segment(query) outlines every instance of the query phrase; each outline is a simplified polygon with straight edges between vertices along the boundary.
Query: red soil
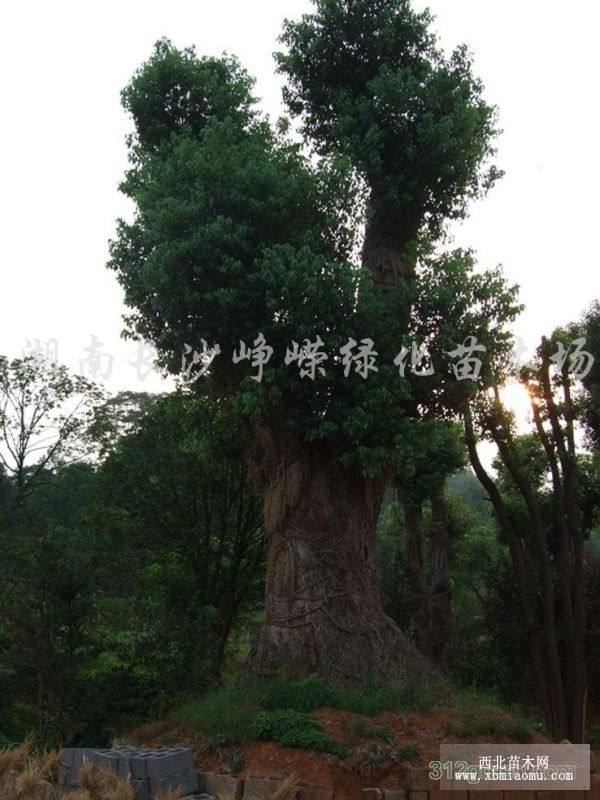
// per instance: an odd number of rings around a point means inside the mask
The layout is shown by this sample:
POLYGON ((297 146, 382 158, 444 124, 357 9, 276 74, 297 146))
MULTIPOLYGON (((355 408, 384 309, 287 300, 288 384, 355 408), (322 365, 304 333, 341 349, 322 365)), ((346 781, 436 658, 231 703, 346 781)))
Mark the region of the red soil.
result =
POLYGON ((335 757, 295 748, 284 748, 274 743, 252 742, 236 748, 213 747, 198 733, 185 725, 169 722, 154 723, 138 729, 130 735, 129 740, 140 746, 156 747, 177 745, 190 747, 194 751, 196 767, 203 772, 232 773, 236 766, 244 764, 238 775, 280 780, 294 774, 301 786, 335 787, 335 800, 361 800, 362 789, 366 787, 399 788, 405 784, 407 766, 425 766, 431 760, 439 758, 439 744, 444 738, 445 724, 449 717, 448 712, 423 716, 415 714, 407 715, 385 712, 375 718, 367 719, 345 711, 322 708, 312 714, 331 738, 347 747, 349 754, 347 759, 341 760, 335 757), (411 753, 401 752, 408 747, 417 748, 411 753))

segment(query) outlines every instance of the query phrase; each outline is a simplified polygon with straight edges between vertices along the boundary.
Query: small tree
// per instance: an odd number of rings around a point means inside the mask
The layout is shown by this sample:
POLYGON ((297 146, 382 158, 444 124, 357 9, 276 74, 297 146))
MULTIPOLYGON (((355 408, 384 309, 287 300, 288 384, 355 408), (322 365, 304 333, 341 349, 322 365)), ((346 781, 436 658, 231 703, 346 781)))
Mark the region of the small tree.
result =
POLYGON ((164 629, 164 639, 178 652, 165 672, 180 684, 184 676, 190 689, 220 675, 226 646, 234 627, 259 607, 264 579, 266 552, 262 519, 262 497, 247 485, 243 453, 244 435, 216 405, 207 400, 176 394, 159 399, 139 424, 138 429, 121 438, 99 473, 101 509, 110 508, 109 515, 102 514, 97 524, 113 532, 115 540, 125 536, 141 558, 139 566, 151 603, 165 594, 168 598, 155 614, 164 629))
POLYGON ((67 368, 38 356, 31 356, 11 361, 0 355, 0 462, 15 485, 9 508, 15 509, 33 489, 44 473, 79 456, 89 444, 82 435, 92 421, 93 409, 102 396, 98 388, 82 377, 71 375, 67 368))

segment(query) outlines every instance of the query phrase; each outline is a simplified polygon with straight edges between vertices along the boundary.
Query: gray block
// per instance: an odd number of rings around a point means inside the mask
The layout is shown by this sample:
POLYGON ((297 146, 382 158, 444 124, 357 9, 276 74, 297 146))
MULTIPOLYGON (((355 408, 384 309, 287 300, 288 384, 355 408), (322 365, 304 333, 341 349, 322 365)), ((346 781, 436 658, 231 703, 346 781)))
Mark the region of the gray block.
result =
POLYGON ((59 788, 70 791, 79 787, 79 772, 84 763, 89 762, 97 769, 109 769, 121 778, 131 780, 137 800, 151 800, 157 792, 171 788, 180 790, 183 795, 190 795, 198 791, 198 777, 193 765, 192 752, 186 748, 174 748, 157 750, 128 747, 117 748, 66 748, 63 752, 59 774, 59 788))
POLYGON ((198 794, 193 794, 184 796, 183 800, 217 800, 215 796, 209 794, 203 793, 198 794))
POLYGON ((112 751, 106 751, 98 753, 96 762, 95 763, 98 769, 105 769, 110 770, 118 774, 119 770, 119 756, 114 754, 112 751))
POLYGON ((118 774, 120 778, 126 779, 131 773, 130 764, 131 756, 127 755, 119 755, 118 760, 118 774))
POLYGON ((199 790, 198 781, 198 774, 193 768, 182 773, 162 778, 152 778, 150 781, 151 795, 154 796, 159 792, 163 792, 170 789, 177 790, 183 795, 194 793, 199 790))
POLYGON ((147 759, 147 774, 152 779, 159 779, 183 773, 193 768, 193 760, 191 751, 181 748, 174 748, 170 750, 166 750, 155 756, 147 759))
POLYGON ((151 759, 155 757, 153 751, 139 751, 136 755, 132 757, 130 762, 131 774, 134 779, 143 779, 148 777, 148 764, 151 759))
POLYGON ((200 773, 199 778, 200 790, 209 796, 218 797, 222 795, 227 795, 236 800, 241 800, 244 788, 244 780, 235 777, 231 775, 224 775, 213 773, 200 773))
POLYGON ((132 785, 134 793, 136 800, 151 800, 151 788, 148 779, 136 780, 132 780, 132 785))
POLYGON ((61 752, 61 762, 59 768, 59 786, 77 786, 79 782, 79 772, 84 763, 88 762, 96 766, 101 756, 100 755, 103 751, 99 748, 64 748, 61 752))

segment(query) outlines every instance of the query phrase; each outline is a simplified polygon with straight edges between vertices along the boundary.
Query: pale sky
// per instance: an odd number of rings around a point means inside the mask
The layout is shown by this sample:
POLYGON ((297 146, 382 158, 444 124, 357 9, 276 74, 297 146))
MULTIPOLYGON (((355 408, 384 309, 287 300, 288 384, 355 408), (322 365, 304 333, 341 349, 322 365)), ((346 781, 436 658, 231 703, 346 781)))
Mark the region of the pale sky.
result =
MULTIPOLYGON (((162 382, 151 377, 142 382, 128 362, 135 354, 135 345, 121 340, 122 293, 113 273, 105 269, 108 239, 114 234, 116 217, 129 211, 116 188, 127 164, 124 139, 131 125, 120 105, 119 92, 162 35, 171 38, 178 47, 195 44, 200 54, 234 53, 255 78, 264 109, 276 117, 281 112, 280 79, 274 75, 272 55, 284 16, 296 17, 311 7, 308 0, 255 1, 111 0, 90 3, 34 0, 27 3, 10 2, 3 6, 0 69, 3 123, 0 129, 1 177, 1 235, 0 354, 20 356, 29 343, 58 341, 58 359, 77 371, 93 335, 103 344, 102 351, 113 356, 112 372, 105 384, 109 389, 160 390, 162 382)), ((508 174, 484 200, 473 207, 470 219, 455 229, 456 243, 476 249, 482 267, 502 263, 510 280, 520 283, 526 309, 515 330, 530 348, 556 325, 577 317, 600 291, 597 237, 599 202, 598 29, 600 25, 600 4, 595 0, 573 0, 569 5, 551 0, 433 0, 428 5, 437 17, 436 28, 447 49, 465 40, 474 52, 476 71, 485 83, 487 99, 499 106, 501 126, 498 163, 508 174)))

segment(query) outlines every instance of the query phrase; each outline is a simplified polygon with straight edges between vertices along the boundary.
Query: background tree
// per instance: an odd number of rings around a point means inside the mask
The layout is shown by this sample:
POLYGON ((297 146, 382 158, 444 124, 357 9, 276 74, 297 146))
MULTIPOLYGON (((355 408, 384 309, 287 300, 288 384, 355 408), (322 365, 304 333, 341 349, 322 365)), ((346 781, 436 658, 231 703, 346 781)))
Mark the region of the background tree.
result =
POLYGON ((484 100, 464 47, 447 59, 435 42, 428 15, 415 13, 408 2, 385 0, 346 3, 318 0, 314 14, 286 24, 283 40, 288 52, 278 56, 279 68, 289 79, 287 94, 291 111, 302 115, 309 155, 285 135, 285 125, 275 131, 254 111, 250 80, 233 59, 205 59, 161 41, 122 95, 136 127, 130 143, 131 168, 121 188, 137 207, 133 223, 120 222, 110 264, 117 273, 130 309, 129 332, 155 342, 167 369, 179 371, 183 344, 218 343, 226 357, 213 361, 210 384, 214 394, 247 424, 253 444, 249 452, 253 478, 263 488, 269 549, 265 621, 251 662, 257 672, 276 670, 315 672, 337 681, 395 680, 425 669, 396 626, 383 612, 373 561, 374 533, 382 498, 401 448, 409 389, 392 364, 409 320, 409 290, 420 235, 438 235, 445 220, 463 215, 469 198, 485 190, 497 175, 486 163, 495 131, 494 111, 484 100), (290 343, 314 342, 321 336, 329 356, 326 375, 308 381, 282 360, 290 343), (275 350, 260 384, 231 365, 230 355, 241 343, 258 347, 260 333, 275 350), (345 377, 339 351, 350 340, 373 339, 380 368, 365 381, 351 364, 345 377), (356 258, 359 231, 367 225, 361 259, 356 258))
MULTIPOLYGON (((232 641, 260 609, 264 575, 265 550, 260 497, 246 486, 242 431, 232 427, 217 406, 181 395, 157 398, 125 394, 112 398, 82 415, 61 452, 67 463, 49 459, 16 502, 19 475, 0 473, 0 508, 5 510, 2 531, 3 557, 0 569, 0 712, 3 733, 11 742, 33 736, 40 742, 52 744, 108 743, 127 728, 145 721, 216 681, 226 660, 237 657, 232 641), (74 456, 86 453, 87 461, 73 461, 74 456)), ((51 397, 58 368, 47 369, 41 361, 39 370, 27 369, 28 384, 36 390, 23 393, 23 418, 30 421, 43 398, 51 397)), ((68 393, 65 408, 54 406, 51 413, 61 420, 73 406, 68 393)), ((25 482, 36 463, 25 468, 25 482)))
POLYGON ((417 324, 422 340, 431 341, 438 351, 470 329, 473 334, 489 313, 490 327, 480 325, 477 339, 484 345, 479 380, 449 383, 438 377, 429 377, 430 399, 423 400, 442 413, 462 416, 470 461, 494 507, 502 538, 509 548, 525 627, 528 631, 536 689, 547 726, 559 736, 568 736, 574 741, 583 741, 585 722, 585 606, 584 531, 575 430, 577 413, 586 405, 568 372, 576 353, 574 339, 559 331, 549 340, 543 340, 536 364, 521 375, 532 398, 533 437, 517 437, 513 418, 503 407, 501 389, 516 374, 511 356, 511 334, 506 325, 518 311, 513 289, 503 286, 500 275, 469 276, 469 258, 453 256, 431 279, 429 291, 418 304, 417 324), (476 446, 481 436, 497 445, 503 472, 498 483, 483 465, 476 446), (563 353, 558 369, 552 363, 563 353), (460 285, 453 282, 461 274, 460 285))
POLYGON ((102 396, 100 390, 82 377, 71 375, 66 367, 37 356, 31 356, 11 361, 0 355, 0 429, 2 433, 0 444, 0 460, 7 474, 14 478, 14 491, 10 506, 13 510, 19 505, 45 473, 58 465, 76 457, 87 444, 81 434, 90 424, 94 406, 102 396))
POLYGON ((150 592, 169 593, 169 602, 162 612, 163 635, 174 653, 161 668, 173 674, 173 686, 181 682, 184 670, 189 676, 184 681, 188 689, 199 688, 220 675, 226 646, 234 626, 259 605, 263 590, 264 564, 266 555, 262 518, 262 498, 247 485, 241 431, 233 426, 223 413, 210 402, 175 394, 157 401, 135 432, 121 439, 103 466, 99 479, 103 507, 111 509, 103 524, 127 534, 131 548, 140 552, 150 592))
POLYGON ((445 667, 451 627, 451 597, 450 566, 452 545, 446 505, 445 488, 448 477, 464 466, 466 454, 456 425, 436 419, 418 420, 413 426, 414 440, 405 439, 401 463, 396 473, 397 491, 402 506, 406 536, 405 556, 412 602, 413 624, 419 649, 441 667, 445 667), (428 542, 425 532, 424 507, 427 503, 430 508, 430 527, 432 531, 428 542))

